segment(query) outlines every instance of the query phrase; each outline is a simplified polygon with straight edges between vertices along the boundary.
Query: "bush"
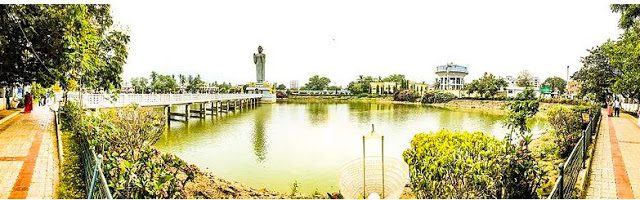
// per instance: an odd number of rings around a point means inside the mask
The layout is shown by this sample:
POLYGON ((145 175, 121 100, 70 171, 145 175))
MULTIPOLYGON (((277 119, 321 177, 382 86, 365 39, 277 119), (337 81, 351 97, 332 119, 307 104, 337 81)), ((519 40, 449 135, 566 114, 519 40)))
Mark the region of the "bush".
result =
POLYGON ((287 97, 287 93, 281 91, 277 91, 276 94, 276 98, 285 98, 287 97))
POLYGON ((429 104, 430 103, 445 103, 450 101, 456 98, 453 94, 435 90, 437 91, 429 91, 424 94, 421 101, 423 103, 429 104))
POLYGON ((81 125, 80 127, 81 121, 81 115, 83 115, 83 111, 82 110, 77 103, 73 102, 67 102, 61 107, 60 111, 60 115, 61 129, 75 133, 77 133, 80 131, 81 125))
POLYGON ((164 130, 164 116, 160 113, 149 108, 139 108, 135 106, 129 106, 121 109, 111 110, 88 116, 83 120, 81 132, 85 133, 90 145, 96 147, 96 153, 103 153, 103 167, 108 184, 114 198, 132 198, 136 199, 147 198, 185 198, 184 189, 186 182, 193 179, 197 170, 196 166, 190 165, 170 154, 162 154, 151 146, 160 138, 164 130))
POLYGON ((409 164, 410 172, 410 184, 417 198, 502 198, 502 189, 501 178, 506 169, 507 163, 504 162, 505 152, 505 144, 491 136, 477 132, 473 133, 465 132, 452 132, 445 129, 436 133, 422 133, 415 135, 411 143, 411 147, 403 153, 404 160, 409 164))
POLYGON ((413 91, 409 90, 403 90, 395 93, 393 97, 394 97, 394 101, 404 101, 415 102, 415 101, 418 97, 413 91))
POLYGON ((582 122, 582 116, 580 111, 576 112, 576 111, 582 108, 570 109, 565 106, 560 105, 556 105, 549 109, 547 115, 549 122, 553 129, 551 131, 555 137, 554 141, 557 145, 559 149, 559 153, 561 158, 565 158, 568 156, 580 137, 583 123, 582 122))

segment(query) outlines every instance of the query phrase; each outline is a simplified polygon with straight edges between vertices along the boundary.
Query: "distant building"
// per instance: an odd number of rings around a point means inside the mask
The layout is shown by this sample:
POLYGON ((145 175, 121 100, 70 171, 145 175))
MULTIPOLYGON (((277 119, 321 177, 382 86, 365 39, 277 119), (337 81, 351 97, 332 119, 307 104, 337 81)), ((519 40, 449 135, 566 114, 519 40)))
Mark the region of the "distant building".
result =
POLYGON ((439 88, 437 89, 444 90, 462 90, 464 86, 465 82, 464 78, 468 75, 468 71, 467 67, 451 63, 447 63, 449 64, 438 66, 436 67, 436 71, 435 73, 437 77, 436 80, 439 84, 439 88))
POLYGON ((298 80, 293 80, 289 82, 291 83, 290 84, 289 89, 294 90, 300 89, 299 88, 299 84, 298 80))
POLYGON ((121 92, 124 93, 131 93, 135 92, 133 87, 131 83, 127 81, 126 82, 125 81, 121 87, 121 92))
POLYGON ((399 90, 400 85, 395 82, 388 82, 378 81, 376 82, 370 82, 370 86, 371 94, 376 94, 380 95, 389 94, 393 94, 398 90, 399 90))
MULTIPOLYGON (((508 84, 506 88, 507 97, 517 97, 517 95, 525 90, 527 88, 517 86, 516 81, 517 83, 517 77, 511 76, 505 76, 504 80, 506 80, 508 84)), ((541 94, 540 89, 540 85, 541 85, 539 77, 533 77, 533 81, 532 85, 533 85, 532 89, 534 90, 534 95, 539 98, 541 94)))
POLYGON ((422 83, 418 83, 416 82, 410 81, 408 87, 408 89, 412 91, 416 94, 418 94, 421 96, 425 94, 425 93, 429 91, 429 85, 423 82, 422 83))

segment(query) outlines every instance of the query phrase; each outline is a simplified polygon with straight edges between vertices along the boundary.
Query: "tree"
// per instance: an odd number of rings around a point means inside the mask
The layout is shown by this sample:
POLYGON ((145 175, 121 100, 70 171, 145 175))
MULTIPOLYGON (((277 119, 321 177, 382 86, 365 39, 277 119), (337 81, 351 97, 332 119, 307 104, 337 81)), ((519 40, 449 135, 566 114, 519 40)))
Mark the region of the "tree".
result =
POLYGON ((286 86, 283 84, 279 84, 277 88, 279 90, 286 90, 286 86))
POLYGON ((613 12, 622 14, 621 15, 619 21, 619 27, 623 29, 628 29, 632 27, 638 23, 638 19, 640 16, 640 5, 636 4, 612 4, 610 7, 613 12))
POLYGON ((143 77, 135 77, 137 78, 132 78, 131 83, 135 93, 146 93, 149 89, 149 84, 147 79, 143 77))
POLYGON ((482 97, 487 98, 495 96, 497 92, 505 87, 509 84, 504 79, 497 77, 492 74, 485 72, 481 78, 474 80, 470 83, 464 86, 466 91, 470 94, 477 93, 481 95, 482 97))
POLYGON ((557 89, 559 93, 559 94, 563 94, 565 90, 567 83, 564 79, 560 78, 561 77, 553 76, 555 77, 550 77, 546 79, 543 83, 543 85, 550 86, 553 90, 557 89))
POLYGON ((310 77, 308 82, 305 84, 304 88, 308 90, 322 90, 326 89, 331 81, 330 79, 326 77, 322 77, 318 75, 313 75, 315 76, 310 77))
POLYGON ((588 94, 594 94, 599 102, 605 102, 607 95, 611 92, 611 88, 615 81, 617 76, 614 71, 617 71, 616 67, 609 64, 609 58, 603 48, 605 46, 609 46, 611 42, 607 42, 599 46, 594 47, 588 50, 588 55, 581 58, 582 67, 572 75, 572 79, 580 83, 581 88, 579 96, 585 96, 588 94))
POLYGON ((633 27, 628 28, 620 37, 617 41, 608 44, 604 46, 605 53, 608 55, 610 63, 616 69, 613 73, 617 75, 612 88, 614 92, 621 94, 627 98, 635 99, 640 102, 640 60, 637 58, 640 58, 640 25, 634 23, 633 27))
POLYGON ((126 45, 129 41, 129 37, 126 33, 114 28, 109 5, 2 5, 0 9, 0 56, 2 60, 0 64, 0 85, 9 85, 34 81, 46 87, 58 82, 65 88, 69 89, 69 81, 74 80, 80 81, 86 88, 108 90, 112 88, 119 88, 122 81, 121 75, 123 66, 128 54, 126 45))
POLYGON ((374 79, 373 77, 369 76, 367 76, 359 75, 359 78, 355 81, 350 82, 347 87, 347 88, 352 94, 356 94, 369 93, 370 91, 370 83, 375 80, 374 79))
POLYGON ((206 87, 206 83, 202 80, 201 79, 200 75, 198 74, 194 79, 190 74, 188 80, 189 84, 186 88, 188 92, 193 93, 199 92, 202 88, 206 87))
POLYGON ((157 75, 155 81, 152 81, 151 86, 154 92, 159 93, 172 93, 178 90, 178 86, 175 80, 171 76, 167 75, 157 75))
POLYGON ((534 79, 532 74, 527 70, 524 70, 520 72, 516 80, 516 85, 519 87, 533 87, 534 85, 534 79))

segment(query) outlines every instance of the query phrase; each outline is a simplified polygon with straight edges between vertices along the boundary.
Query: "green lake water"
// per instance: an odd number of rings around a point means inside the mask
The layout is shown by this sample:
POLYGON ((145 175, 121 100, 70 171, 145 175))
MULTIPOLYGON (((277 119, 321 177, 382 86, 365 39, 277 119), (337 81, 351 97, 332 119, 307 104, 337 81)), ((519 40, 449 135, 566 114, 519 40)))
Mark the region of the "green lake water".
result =
MULTIPOLYGON (((480 131, 491 134, 501 139, 508 130, 501 125, 505 116, 476 112, 467 112, 417 105, 391 104, 353 102, 349 103, 288 103, 264 104, 256 108, 204 119, 193 119, 188 123, 172 121, 171 127, 155 146, 163 152, 175 154, 186 161, 227 180, 237 181, 255 188, 263 188, 290 193, 292 182, 297 181, 300 186, 299 191, 305 193, 338 191, 338 177, 340 169, 344 164, 362 156, 362 135, 371 131, 371 124, 375 124, 376 131, 385 135, 385 156, 400 158, 404 150, 409 147, 409 143, 415 133, 435 131, 442 129, 480 131)), ((533 134, 540 134, 544 129, 546 122, 539 120, 534 120, 531 125, 533 134)))

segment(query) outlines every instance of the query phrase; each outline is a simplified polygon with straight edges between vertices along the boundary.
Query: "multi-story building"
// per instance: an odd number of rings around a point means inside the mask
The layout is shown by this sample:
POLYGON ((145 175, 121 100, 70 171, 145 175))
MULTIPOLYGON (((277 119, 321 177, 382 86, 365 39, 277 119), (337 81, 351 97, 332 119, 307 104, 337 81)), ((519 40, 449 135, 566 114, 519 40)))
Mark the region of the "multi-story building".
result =
POLYGON ((376 94, 380 95, 387 94, 393 94, 399 89, 400 85, 395 82, 388 82, 379 81, 375 82, 371 82, 370 85, 371 94, 376 94))
POLYGON ((413 91, 415 94, 419 94, 420 96, 424 95, 428 90, 429 92, 429 85, 423 82, 422 83, 418 83, 416 82, 410 81, 408 85, 408 89, 413 91))
POLYGON ((295 90, 299 89, 299 84, 298 80, 291 80, 290 83, 289 89, 291 90, 295 90))
POLYGON ((437 77, 436 80, 439 84, 439 88, 437 89, 444 90, 462 90, 465 83, 464 79, 468 74, 468 70, 466 66, 463 66, 452 63, 449 63, 444 65, 438 66, 436 67, 436 71, 435 73, 437 77))

